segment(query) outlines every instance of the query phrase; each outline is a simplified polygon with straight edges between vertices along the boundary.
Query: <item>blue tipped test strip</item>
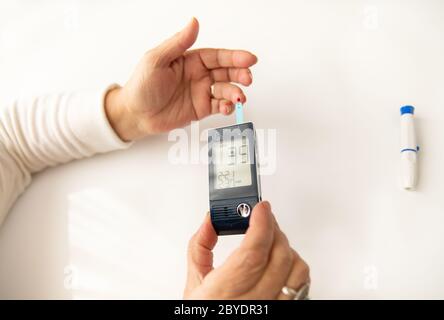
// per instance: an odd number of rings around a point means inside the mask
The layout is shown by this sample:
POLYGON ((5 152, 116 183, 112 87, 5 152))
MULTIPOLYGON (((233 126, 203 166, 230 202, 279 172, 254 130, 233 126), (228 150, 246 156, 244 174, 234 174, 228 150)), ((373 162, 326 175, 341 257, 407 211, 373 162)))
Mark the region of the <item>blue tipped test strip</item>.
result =
POLYGON ((237 102, 235 105, 236 123, 239 124, 243 123, 244 122, 243 111, 243 104, 241 102, 237 102))

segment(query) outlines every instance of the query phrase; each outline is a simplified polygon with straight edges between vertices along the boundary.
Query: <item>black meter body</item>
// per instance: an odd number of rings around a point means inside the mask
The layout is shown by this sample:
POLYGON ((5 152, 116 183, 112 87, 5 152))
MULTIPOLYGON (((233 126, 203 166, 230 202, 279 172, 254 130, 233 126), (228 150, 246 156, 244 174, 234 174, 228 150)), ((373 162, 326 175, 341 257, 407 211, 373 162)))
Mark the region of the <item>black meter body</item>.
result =
POLYGON ((261 200, 260 179, 258 167, 258 160, 256 142, 256 136, 253 123, 249 122, 230 126, 208 130, 209 181, 209 192, 211 220, 214 228, 218 235, 240 234, 245 233, 249 225, 249 220, 253 207, 261 200))

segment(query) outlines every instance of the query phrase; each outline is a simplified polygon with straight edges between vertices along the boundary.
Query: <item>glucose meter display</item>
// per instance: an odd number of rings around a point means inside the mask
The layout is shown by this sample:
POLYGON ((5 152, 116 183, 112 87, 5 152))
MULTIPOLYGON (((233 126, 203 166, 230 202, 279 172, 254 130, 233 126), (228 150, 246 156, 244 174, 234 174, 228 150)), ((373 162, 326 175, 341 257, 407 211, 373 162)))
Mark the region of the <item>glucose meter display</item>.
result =
POLYGON ((250 151, 247 137, 243 136, 242 137, 233 139, 229 141, 223 141, 214 143, 212 152, 214 164, 214 170, 215 178, 214 176, 215 189, 221 189, 245 186, 251 185, 252 182, 250 164, 250 151))

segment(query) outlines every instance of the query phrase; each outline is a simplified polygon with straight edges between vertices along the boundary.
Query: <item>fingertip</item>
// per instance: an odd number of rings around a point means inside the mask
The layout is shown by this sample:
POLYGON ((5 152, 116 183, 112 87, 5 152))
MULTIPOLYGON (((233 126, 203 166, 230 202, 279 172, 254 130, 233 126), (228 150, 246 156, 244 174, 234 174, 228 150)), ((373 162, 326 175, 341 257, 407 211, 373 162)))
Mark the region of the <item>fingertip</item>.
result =
POLYGON ((212 224, 211 217, 209 212, 207 212, 204 218, 204 220, 200 227, 196 233, 193 240, 198 243, 208 248, 213 248, 217 241, 217 235, 212 224))
POLYGON ((253 81, 253 77, 252 73, 250 69, 247 69, 247 73, 250 80, 250 85, 253 81))
POLYGON ((184 29, 191 28, 196 29, 194 28, 199 28, 199 23, 196 17, 193 16, 189 21, 185 27, 184 29))
POLYGON ((191 19, 191 23, 197 24, 198 28, 199 26, 199 21, 198 20, 194 15, 191 19))
POLYGON ((233 62, 234 66, 243 68, 247 68, 257 63, 258 58, 253 54, 247 51, 242 50, 238 50, 234 52, 233 57, 233 62))
POLYGON ((214 231, 213 224, 211 221, 211 216, 209 210, 205 215, 204 220, 201 225, 198 231, 196 232, 199 234, 207 234, 209 235, 214 232, 215 235, 216 233, 216 231, 214 231))
POLYGON ((183 37, 182 41, 182 45, 186 48, 188 48, 192 46, 196 40, 199 32, 199 24, 198 20, 194 17, 192 17, 192 18, 185 28, 182 31, 183 37))
POLYGON ((262 201, 258 203, 257 203, 253 209, 253 211, 250 220, 250 225, 252 224, 254 225, 258 223, 261 224, 272 225, 273 223, 273 216, 271 212, 271 206, 269 202, 267 201, 262 201))
POLYGON ((245 69, 240 76, 240 81, 243 85, 248 86, 253 82, 253 77, 251 71, 249 69, 245 69))
POLYGON ((258 207, 258 210, 268 212, 266 213, 271 213, 271 205, 269 201, 265 200, 263 201, 262 201, 257 204, 256 204, 255 208, 258 207))
POLYGON ((265 200, 263 201, 261 201, 260 204, 264 206, 267 210, 271 211, 271 205, 269 201, 265 200))
POLYGON ((210 212, 208 211, 205 215, 203 225, 202 223, 201 229, 205 230, 206 231, 213 231, 216 235, 214 228, 212 224, 210 212))
POLYGON ((234 104, 240 102, 243 104, 245 104, 247 100, 245 94, 244 95, 242 91, 239 93, 235 94, 233 98, 233 102, 234 104))
POLYGON ((233 111, 234 110, 233 103, 231 101, 225 100, 220 105, 219 112, 225 115, 230 115, 233 111))
POLYGON ((258 57, 256 55, 252 54, 253 56, 253 65, 257 63, 258 61, 258 57))
POLYGON ((198 34, 200 28, 200 24, 197 18, 193 16, 190 23, 197 32, 196 33, 198 34))
POLYGON ((258 57, 252 53, 247 51, 246 52, 245 58, 245 62, 248 66, 252 66, 255 65, 258 61, 258 57))

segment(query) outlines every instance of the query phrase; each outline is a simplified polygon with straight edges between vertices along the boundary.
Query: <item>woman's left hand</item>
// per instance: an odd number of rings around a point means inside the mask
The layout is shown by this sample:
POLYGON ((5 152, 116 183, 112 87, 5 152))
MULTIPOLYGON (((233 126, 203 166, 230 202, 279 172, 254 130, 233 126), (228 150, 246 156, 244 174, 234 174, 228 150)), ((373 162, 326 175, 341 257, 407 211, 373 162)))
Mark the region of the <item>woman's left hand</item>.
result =
POLYGON ((127 141, 185 126, 194 120, 199 120, 211 114, 220 113, 227 115, 234 111, 234 102, 246 102, 246 97, 241 88, 233 83, 237 83, 246 86, 252 84, 252 76, 249 68, 257 62, 256 56, 246 51, 240 50, 214 49, 199 49, 186 51, 196 42, 199 29, 199 23, 194 17, 189 24, 181 31, 144 55, 133 74, 125 86, 114 89, 107 94, 106 101, 106 111, 111 124, 120 137, 127 141))

